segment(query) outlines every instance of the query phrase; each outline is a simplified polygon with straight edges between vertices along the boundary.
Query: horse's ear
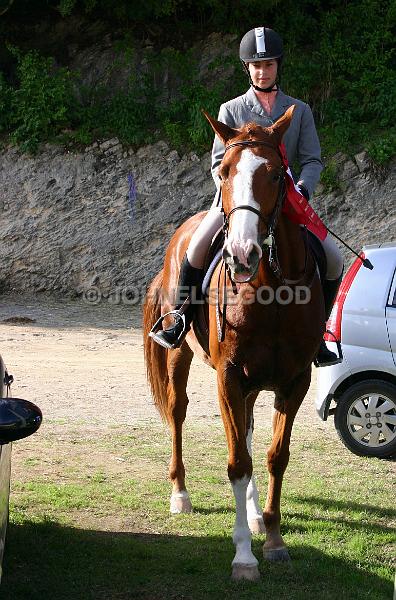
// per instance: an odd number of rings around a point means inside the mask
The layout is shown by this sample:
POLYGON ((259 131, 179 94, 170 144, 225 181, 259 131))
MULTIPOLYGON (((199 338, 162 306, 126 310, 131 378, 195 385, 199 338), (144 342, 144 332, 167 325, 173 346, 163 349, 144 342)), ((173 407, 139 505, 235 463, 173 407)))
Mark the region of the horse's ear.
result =
POLYGON ((287 110, 276 122, 274 125, 269 128, 271 135, 275 135, 278 139, 278 143, 281 143, 283 137, 289 126, 291 122, 292 118, 296 105, 291 105, 287 110))
POLYGON ((225 146, 226 142, 240 134, 240 130, 234 129, 223 123, 212 118, 209 114, 202 110, 203 113, 213 129, 215 133, 223 143, 225 146))

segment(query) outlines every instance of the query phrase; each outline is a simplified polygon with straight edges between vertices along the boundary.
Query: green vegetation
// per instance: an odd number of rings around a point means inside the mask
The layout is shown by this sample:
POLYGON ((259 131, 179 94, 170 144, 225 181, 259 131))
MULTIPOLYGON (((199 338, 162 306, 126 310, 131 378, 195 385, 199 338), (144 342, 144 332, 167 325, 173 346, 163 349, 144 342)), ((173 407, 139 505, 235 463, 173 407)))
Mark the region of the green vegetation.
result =
POLYGON ((396 131, 393 130, 389 133, 384 135, 377 140, 372 142, 368 146, 368 154, 375 164, 381 166, 386 164, 391 156, 396 156, 396 131))
POLYGON ((327 163, 321 174, 321 183, 323 184, 325 192, 335 191, 339 189, 338 170, 337 164, 332 160, 330 159, 327 163))
MULTIPOLYGON (((11 77, 0 72, 0 131, 9 135, 26 150, 34 151, 40 142, 51 139, 87 144, 97 137, 116 135, 125 143, 136 146, 165 137, 175 148, 202 152, 210 148, 212 132, 200 113, 203 108, 216 115, 220 103, 245 91, 247 82, 237 57, 225 59, 225 66, 231 66, 234 74, 223 79, 216 76, 210 85, 199 80, 198 57, 191 52, 189 40, 197 41, 212 31, 236 32, 239 37, 259 18, 282 33, 286 48, 281 85, 289 94, 303 99, 312 106, 320 132, 325 158, 338 151, 353 152, 366 147, 373 162, 382 167, 396 154, 396 132, 392 111, 396 103, 395 52, 392 28, 396 18, 396 0, 335 0, 330 5, 322 0, 284 1, 273 0, 267 3, 251 0, 241 3, 207 0, 193 3, 189 0, 149 0, 143 3, 124 0, 60 0, 57 19, 64 22, 77 16, 82 19, 99 19, 110 32, 116 24, 119 56, 112 66, 113 74, 121 65, 134 64, 134 47, 139 47, 143 39, 149 39, 155 49, 145 55, 145 67, 134 70, 126 85, 116 89, 104 84, 82 89, 79 75, 33 48, 23 52, 9 46, 14 62, 14 72, 11 77), (165 71, 174 88, 165 91, 163 75, 165 71)), ((27 0, 15 0, 0 22, 3 32, 13 20, 17 23, 27 5, 27 0)), ((47 0, 41 0, 36 3, 36 19, 45 18, 49 10, 47 0)))
MULTIPOLYGON (((168 511, 170 488, 166 475, 170 449, 169 434, 161 425, 153 424, 130 428, 120 427, 89 434, 84 424, 73 429, 67 423, 60 436, 59 427, 36 440, 36 451, 41 463, 25 468, 23 444, 13 448, 15 472, 12 484, 12 500, 2 588, 2 600, 86 599, 207 600, 270 598, 277 600, 326 600, 358 598, 362 600, 385 600, 392 595, 394 571, 392 565, 395 531, 392 527, 395 517, 392 463, 360 458, 349 453, 340 443, 330 425, 326 431, 297 424, 292 438, 291 459, 285 478, 282 508, 282 531, 292 558, 292 564, 268 564, 262 558, 263 535, 254 536, 253 550, 260 561, 261 583, 231 583, 230 576, 234 549, 231 537, 235 515, 234 502, 226 471, 226 442, 221 425, 211 422, 210 426, 186 426, 185 459, 188 484, 194 508, 192 515, 171 516, 168 511)), ((267 475, 262 467, 271 427, 257 426, 255 432, 256 475, 262 499, 265 495, 267 475)))
POLYGON ((73 103, 71 80, 72 74, 68 69, 64 68, 55 69, 53 58, 46 58, 41 56, 34 50, 22 55, 16 48, 10 47, 10 51, 16 56, 18 63, 17 72, 19 80, 19 87, 14 90, 4 85, 0 89, 0 105, 6 106, 9 110, 5 112, 5 122, 2 129, 6 129, 8 124, 12 131, 11 136, 12 140, 20 144, 22 150, 35 150, 40 140, 46 140, 56 135, 67 122, 73 103))

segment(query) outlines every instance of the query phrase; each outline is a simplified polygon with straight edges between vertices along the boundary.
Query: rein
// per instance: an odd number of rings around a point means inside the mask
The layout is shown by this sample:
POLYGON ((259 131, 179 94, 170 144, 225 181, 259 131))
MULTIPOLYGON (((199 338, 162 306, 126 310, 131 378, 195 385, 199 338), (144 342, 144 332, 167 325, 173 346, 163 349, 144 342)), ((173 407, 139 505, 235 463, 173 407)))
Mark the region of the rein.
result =
MULTIPOLYGON (((267 226, 267 235, 261 243, 261 248, 264 250, 267 246, 269 250, 269 264, 271 269, 277 278, 284 284, 284 280, 279 262, 275 238, 274 233, 282 210, 286 191, 284 170, 282 166, 282 174, 280 182, 277 201, 274 209, 268 220, 264 217, 260 211, 248 205, 235 206, 226 216, 222 207, 224 217, 223 232, 227 238, 229 228, 231 215, 238 210, 249 210, 258 216, 267 226)), ((246 140, 229 144, 225 149, 225 154, 230 148, 238 146, 244 146, 253 147, 259 145, 268 147, 275 151, 280 155, 279 150, 274 145, 263 140, 246 140)))
MULTIPOLYGON (((223 230, 225 237, 227 237, 230 224, 230 217, 238 210, 247 210, 252 212, 258 216, 267 226, 267 235, 260 244, 262 249, 268 248, 269 252, 268 258, 270 267, 274 274, 280 281, 283 284, 292 282, 284 279, 279 261, 275 237, 275 231, 283 206, 286 194, 285 175, 283 165, 282 166, 282 174, 280 180, 277 200, 273 211, 268 220, 264 217, 260 211, 255 208, 248 205, 243 205, 235 207, 226 215, 222 204, 222 210, 224 217, 223 230)), ((235 295, 237 292, 236 283, 231 278, 229 265, 227 266, 223 257, 218 279, 216 310, 216 320, 218 337, 218 341, 221 342, 225 340, 226 316, 227 301, 226 292, 226 280, 228 274, 235 295), (225 266, 223 293, 222 315, 220 313, 220 299, 219 294, 221 274, 225 266)), ((255 147, 259 145, 268 147, 274 150, 279 154, 279 150, 271 144, 262 140, 246 140, 232 143, 226 146, 224 154, 232 147, 241 146, 255 147)), ((305 266, 303 278, 306 270, 306 261, 305 259, 305 266)), ((306 248, 306 260, 307 256, 308 249, 306 248)))

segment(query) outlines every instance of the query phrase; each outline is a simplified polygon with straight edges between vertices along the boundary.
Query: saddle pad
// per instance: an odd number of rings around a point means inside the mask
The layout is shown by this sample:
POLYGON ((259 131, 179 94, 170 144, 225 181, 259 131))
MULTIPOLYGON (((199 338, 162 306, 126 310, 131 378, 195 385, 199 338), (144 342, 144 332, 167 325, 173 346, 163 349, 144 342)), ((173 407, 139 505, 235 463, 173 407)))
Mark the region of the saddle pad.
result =
POLYGON ((308 245, 311 252, 317 265, 319 272, 321 281, 323 284, 327 270, 327 261, 325 253, 322 245, 319 239, 310 231, 306 229, 307 235, 308 245))
MULTIPOLYGON (((212 276, 218 264, 221 259, 224 240, 224 234, 221 228, 215 235, 209 248, 204 267, 205 273, 204 279, 202 285, 202 295, 204 299, 206 297, 206 293, 209 287, 212 276)), ((208 304, 206 301, 205 303, 198 305, 193 323, 194 332, 201 346, 208 356, 210 356, 208 339, 209 335, 208 310, 208 304)))
POLYGON ((205 274, 204 279, 202 285, 202 295, 205 296, 207 290, 210 284, 210 281, 214 271, 220 260, 222 256, 222 248, 220 248, 216 253, 213 258, 205 274))

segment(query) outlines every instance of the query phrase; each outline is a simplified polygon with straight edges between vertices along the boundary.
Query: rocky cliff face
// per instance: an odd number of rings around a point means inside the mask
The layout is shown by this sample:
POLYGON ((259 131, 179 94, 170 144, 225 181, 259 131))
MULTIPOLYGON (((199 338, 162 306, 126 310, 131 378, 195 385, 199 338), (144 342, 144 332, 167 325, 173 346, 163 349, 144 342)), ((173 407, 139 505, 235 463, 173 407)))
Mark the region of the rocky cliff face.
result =
MULTIPOLYGON (((96 296, 113 297, 115 301, 137 302, 146 285, 161 266, 168 242, 176 227, 192 214, 208 208, 213 198, 214 186, 210 173, 210 154, 198 158, 193 152, 182 157, 163 142, 141 148, 136 152, 123 149, 116 138, 90 147, 83 153, 65 153, 60 148, 48 145, 34 158, 22 155, 14 148, 5 149, 0 156, 0 291, 40 292, 47 291, 74 295, 89 292, 94 302, 96 296)), ((326 195, 321 187, 313 204, 327 224, 357 250, 364 244, 396 240, 396 164, 392 165, 385 180, 380 184, 371 172, 365 155, 358 155, 352 160, 339 154, 336 158, 340 190, 326 195)))
POLYGON ((168 241, 179 223, 194 213, 206 208, 210 202, 214 186, 210 173, 209 155, 199 159, 194 153, 181 157, 162 142, 139 149, 136 153, 123 150, 117 139, 113 139, 87 149, 84 154, 64 154, 59 148, 47 146, 39 156, 32 158, 19 154, 14 148, 3 152, 0 157, 0 289, 19 291, 47 291, 77 294, 94 286, 103 294, 115 293, 126 288, 144 288, 154 273, 159 270, 168 241))
MULTIPOLYGON (((346 241, 349 245, 359 251, 363 245, 396 241, 396 162, 392 163, 386 172, 379 173, 372 170, 366 152, 355 155, 352 159, 340 153, 334 156, 332 160, 337 168, 337 191, 325 194, 321 183, 317 189, 317 196, 313 202, 313 206, 329 228, 346 241)), ((353 255, 341 247, 346 259, 346 266, 353 260, 353 255)))

